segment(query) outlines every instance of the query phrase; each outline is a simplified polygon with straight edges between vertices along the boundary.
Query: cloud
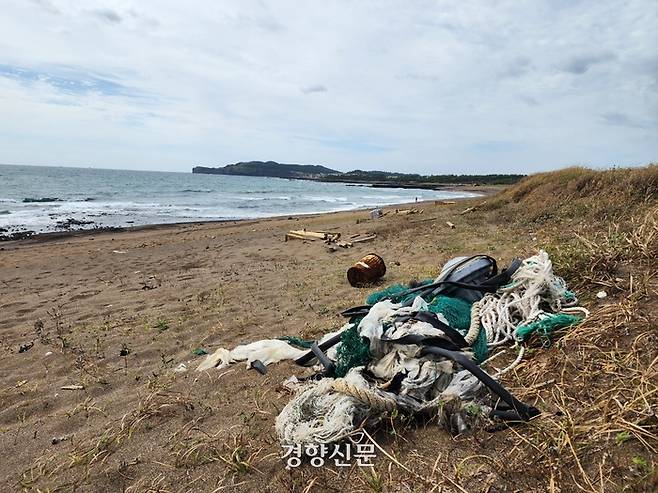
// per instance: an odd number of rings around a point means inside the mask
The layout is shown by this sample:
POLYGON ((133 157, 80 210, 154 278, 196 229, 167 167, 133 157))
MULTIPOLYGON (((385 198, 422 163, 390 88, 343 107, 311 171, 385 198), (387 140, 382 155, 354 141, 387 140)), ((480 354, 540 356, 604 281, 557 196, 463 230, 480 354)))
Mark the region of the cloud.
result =
POLYGON ((323 85, 308 85, 310 86, 305 86, 300 89, 302 93, 306 94, 317 93, 327 92, 329 90, 323 85))
POLYGON ((501 73, 502 77, 518 78, 523 76, 529 72, 531 68, 531 60, 527 57, 523 56, 519 56, 510 61, 505 68, 501 73))
POLYGON ((518 142, 511 141, 505 140, 483 140, 485 141, 480 141, 473 144, 472 148, 480 152, 484 151, 485 152, 500 153, 515 152, 523 148, 523 144, 518 142))
POLYGON ((0 25, 0 162, 34 163, 65 162, 70 164, 188 171, 193 164, 245 161, 258 149, 259 158, 286 162, 319 163, 344 171, 353 168, 435 173, 533 172, 576 162, 593 165, 646 163, 657 159, 658 73, 656 59, 658 3, 648 0, 581 2, 542 0, 535 2, 458 2, 417 0, 387 3, 384 9, 375 0, 318 2, 275 0, 164 2, 153 0, 5 0, 0 25))
POLYGON ((388 145, 384 145, 370 141, 366 138, 348 137, 331 137, 319 138, 303 136, 297 136, 294 138, 304 141, 316 143, 322 146, 342 150, 346 150, 357 153, 382 153, 394 150, 394 148, 388 145))
POLYGON ((31 0, 31 3, 32 2, 51 14, 61 14, 61 11, 49 0, 31 0))
POLYGON ((101 77, 90 73, 86 73, 74 68, 57 66, 46 67, 42 69, 29 68, 17 66, 0 65, 0 76, 16 81, 23 85, 30 86, 37 84, 48 85, 58 92, 70 95, 83 95, 93 93, 105 96, 125 96, 138 95, 137 91, 110 79, 101 77))
POLYGON ((586 73, 592 66, 605 63, 615 59, 616 57, 612 52, 601 52, 599 53, 583 54, 571 57, 561 63, 559 67, 562 71, 578 75, 586 73))
POLYGON ((635 120, 628 115, 624 113, 618 112, 609 112, 601 115, 601 119, 603 123, 609 125, 626 127, 635 128, 648 128, 652 127, 648 123, 635 120))
POLYGON ((98 9, 94 9, 89 11, 89 13, 98 18, 109 23, 113 24, 117 24, 122 22, 122 17, 115 11, 111 9, 107 8, 100 8, 98 9))

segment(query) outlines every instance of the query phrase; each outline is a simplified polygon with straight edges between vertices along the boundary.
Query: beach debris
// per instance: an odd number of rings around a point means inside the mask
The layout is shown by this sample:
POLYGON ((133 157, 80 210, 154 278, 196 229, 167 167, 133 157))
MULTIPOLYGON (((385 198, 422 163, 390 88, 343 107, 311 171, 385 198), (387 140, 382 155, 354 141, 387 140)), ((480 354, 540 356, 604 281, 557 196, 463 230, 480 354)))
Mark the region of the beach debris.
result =
POLYGON ((299 379, 296 376, 292 375, 281 383, 281 386, 285 389, 291 392, 294 392, 298 387, 300 383, 299 379))
POLYGON ((307 241, 321 240, 328 245, 328 252, 334 252, 338 250, 334 246, 347 249, 352 247, 355 244, 371 241, 375 239, 377 235, 373 233, 369 234, 355 234, 351 236, 349 241, 341 240, 341 232, 315 231, 304 230, 292 230, 285 234, 285 241, 296 239, 307 241))
POLYGON ((54 437, 53 437, 51 441, 52 445, 56 445, 64 441, 70 440, 71 438, 71 436, 66 435, 68 436, 54 437))
POLYGON ((119 254, 126 254, 127 252, 128 251, 120 250, 113 250, 112 253, 119 254))
POLYGON ((374 234, 366 235, 357 235, 353 237, 352 238, 350 242, 353 244, 357 244, 359 243, 371 241, 377 238, 377 235, 373 233, 374 234))
POLYGON ((380 218, 384 216, 382 209, 378 208, 376 208, 370 211, 370 219, 374 220, 380 218))
POLYGON ((148 277, 141 282, 142 286, 141 290, 152 290, 157 288, 162 284, 160 280, 154 275, 149 275, 148 277))
POLYGON ((386 271, 385 261, 378 255, 373 253, 369 253, 347 270, 347 278, 349 283, 354 287, 360 287, 364 285, 370 284, 378 280, 383 277, 386 271))
POLYGON ((180 363, 173 371, 176 373, 184 373, 188 371, 188 369, 185 363, 180 363))
POLYGON ((259 360, 257 359, 250 362, 250 368, 252 368, 262 375, 264 375, 268 372, 266 366, 259 360))
POLYGON ((410 208, 412 209, 395 209, 395 214, 404 215, 421 214, 425 211, 422 209, 410 208))
POLYGON ((292 230, 288 232, 285 236, 285 241, 288 241, 290 239, 297 239, 315 241, 313 240, 336 241, 341 237, 340 233, 334 233, 323 231, 316 232, 314 231, 308 231, 305 229, 300 230, 292 230))
POLYGON ((22 344, 19 347, 19 351, 17 352, 22 353, 26 352, 29 350, 34 346, 34 341, 30 341, 30 342, 22 344))
POLYGON ((435 200, 434 203, 436 205, 451 205, 456 204, 456 201, 444 200, 435 200))
POLYGON ((598 292, 597 291, 596 297, 600 300, 604 299, 608 296, 606 291, 602 290, 598 292))
POLYGON ((455 224, 449 221, 447 221, 446 224, 449 228, 454 229, 456 228, 455 224))
POLYGON ((195 348, 192 352, 193 355, 199 356, 208 355, 209 353, 205 349, 201 348, 195 348))
POLYGON ((53 352, 51 351, 47 351, 49 352, 46 352, 44 356, 47 357, 51 356, 52 354, 53 356, 53 352))
POLYGON ((259 360, 263 366, 284 360, 291 359, 295 359, 306 354, 307 350, 295 348, 283 340, 275 339, 259 341, 245 345, 238 346, 230 351, 224 348, 219 348, 213 353, 207 356, 205 360, 197 367, 197 371, 204 371, 214 368, 223 368, 234 362, 247 361, 247 368, 252 367, 252 362, 259 360))
POLYGON ((73 384, 75 385, 66 385, 59 388, 62 390, 72 390, 70 391, 79 390, 84 390, 85 387, 82 385, 77 385, 73 384))
POLYGON ((529 258, 515 261, 498 274, 494 259, 485 255, 455 258, 446 264, 437 279, 392 286, 368 296, 365 305, 346 310, 343 314, 350 320, 337 331, 328 333, 312 344, 310 351, 300 351, 285 341, 258 341, 229 350, 221 348, 207 358, 209 365, 200 365, 199 370, 225 366, 233 361, 266 362, 294 359, 297 364, 307 366, 315 362, 316 378, 288 379, 281 385, 296 392, 274 421, 277 434, 283 445, 315 445, 342 441, 364 423, 375 423, 391 412, 413 414, 430 412, 437 416, 437 422, 453 433, 462 433, 478 422, 493 420, 527 421, 539 414, 539 410, 518 400, 498 382, 498 378, 522 362, 525 344, 530 337, 549 338, 555 331, 578 323, 587 312, 578 306, 575 294, 568 290, 564 280, 554 275, 551 262, 545 251, 529 258), (511 348, 517 349, 517 357, 504 368, 490 375, 483 367, 511 348), (469 298, 457 293, 470 292, 469 298))

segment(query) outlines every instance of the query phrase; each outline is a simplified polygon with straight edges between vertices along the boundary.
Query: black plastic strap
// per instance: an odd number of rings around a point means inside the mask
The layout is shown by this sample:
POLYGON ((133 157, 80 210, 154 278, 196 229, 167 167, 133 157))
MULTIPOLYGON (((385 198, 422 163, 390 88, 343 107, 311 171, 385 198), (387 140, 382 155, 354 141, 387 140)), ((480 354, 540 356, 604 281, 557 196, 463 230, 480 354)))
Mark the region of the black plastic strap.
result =
POLYGON ((522 260, 516 257, 512 262, 508 268, 503 271, 499 274, 492 277, 486 280, 483 284, 488 285, 499 287, 509 283, 513 274, 517 271, 522 264, 522 260))
POLYGON ((320 348, 317 343, 313 343, 312 348, 311 346, 311 351, 318 360, 325 368, 325 375, 333 375, 335 366, 333 362, 326 356, 320 348))
MULTIPOLYGON (((325 351, 333 346, 339 342, 342 336, 343 332, 340 332, 331 338, 322 343, 318 345, 315 341, 314 346, 317 346, 321 351, 325 351)), ((313 346, 312 346, 311 350, 305 354, 295 360, 295 363, 299 365, 304 366, 311 362, 316 356, 313 350, 313 346)))
POLYGON ((254 369, 260 373, 261 375, 265 375, 267 372, 266 366, 259 360, 255 360, 250 363, 250 367, 254 369))
POLYGON ((432 347, 424 347, 421 351, 421 356, 431 354, 445 357, 457 363, 474 375, 479 380, 513 409, 520 420, 527 421, 541 413, 538 409, 532 406, 528 406, 514 397, 511 393, 484 371, 474 362, 461 352, 453 351, 434 346, 432 347))

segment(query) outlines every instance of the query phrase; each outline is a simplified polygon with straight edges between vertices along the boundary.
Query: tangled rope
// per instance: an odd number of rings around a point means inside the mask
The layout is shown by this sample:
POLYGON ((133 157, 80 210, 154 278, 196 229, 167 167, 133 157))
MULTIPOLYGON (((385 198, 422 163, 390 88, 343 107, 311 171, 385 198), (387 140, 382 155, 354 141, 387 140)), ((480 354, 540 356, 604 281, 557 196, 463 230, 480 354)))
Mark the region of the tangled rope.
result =
MULTIPOLYGON (((513 274, 511 282, 494 293, 485 295, 483 299, 473 304, 471 310, 471 321, 469 330, 465 337, 466 342, 471 345, 475 342, 481 330, 485 331, 488 348, 495 348, 513 342, 514 348, 518 348, 518 354, 513 362, 495 374, 493 378, 498 378, 516 367, 524 359, 525 347, 518 345, 532 333, 539 332, 545 336, 555 329, 573 324, 580 319, 572 314, 577 313, 586 317, 589 313, 584 307, 575 306, 578 300, 573 293, 567 290, 565 281, 553 273, 552 264, 546 252, 541 250, 537 255, 524 260, 520 268, 513 274)), ((503 352, 499 352, 487 359, 482 365, 490 362, 503 352)))
POLYGON ((486 332, 489 347, 496 347, 511 342, 517 342, 521 340, 516 333, 518 327, 538 320, 545 316, 561 312, 564 307, 572 307, 578 302, 574 294, 567 290, 566 285, 563 279, 553 274, 552 262, 545 251, 541 250, 538 254, 524 260, 520 268, 513 274, 511 283, 501 288, 494 294, 487 294, 478 304, 478 310, 481 324, 486 332))
POLYGON ((337 392, 356 398, 374 410, 388 411, 392 411, 397 408, 397 402, 393 399, 382 396, 375 391, 351 384, 341 377, 333 381, 332 389, 337 392))

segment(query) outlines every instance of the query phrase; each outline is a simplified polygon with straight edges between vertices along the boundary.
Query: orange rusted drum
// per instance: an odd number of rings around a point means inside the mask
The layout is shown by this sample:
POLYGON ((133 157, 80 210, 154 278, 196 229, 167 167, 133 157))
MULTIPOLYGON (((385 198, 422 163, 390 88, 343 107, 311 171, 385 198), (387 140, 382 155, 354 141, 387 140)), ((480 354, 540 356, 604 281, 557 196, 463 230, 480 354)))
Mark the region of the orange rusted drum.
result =
POLYGON ((352 286, 357 287, 372 283, 381 278, 386 273, 386 268, 383 258, 371 252, 347 270, 347 279, 352 286))

